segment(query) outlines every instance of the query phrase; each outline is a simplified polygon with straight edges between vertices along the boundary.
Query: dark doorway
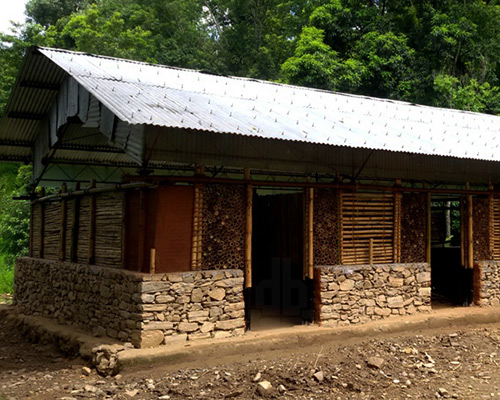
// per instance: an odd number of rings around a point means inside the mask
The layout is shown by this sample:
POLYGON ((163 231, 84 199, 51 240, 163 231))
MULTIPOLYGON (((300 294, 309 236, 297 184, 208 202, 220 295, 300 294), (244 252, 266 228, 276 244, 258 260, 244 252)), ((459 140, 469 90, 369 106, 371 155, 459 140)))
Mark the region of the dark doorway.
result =
POLYGON ((467 306, 473 303, 473 270, 464 266, 464 211, 465 198, 433 198, 431 204, 431 285, 432 307, 447 306, 467 306))
POLYGON ((252 330, 300 324, 308 317, 310 290, 303 278, 303 198, 302 193, 261 193, 255 192, 253 202, 252 269, 252 277, 253 287, 248 301, 250 316, 250 326, 252 330))

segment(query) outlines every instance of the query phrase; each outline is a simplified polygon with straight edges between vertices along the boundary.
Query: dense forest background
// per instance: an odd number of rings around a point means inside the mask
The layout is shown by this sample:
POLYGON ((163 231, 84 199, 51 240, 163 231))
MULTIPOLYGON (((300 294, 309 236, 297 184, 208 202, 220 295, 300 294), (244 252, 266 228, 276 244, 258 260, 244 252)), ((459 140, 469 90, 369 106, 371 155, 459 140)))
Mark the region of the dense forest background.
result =
MULTIPOLYGON (((500 0, 183 0, 29 0, 26 7, 26 24, 12 25, 10 34, 0 34, 0 116, 3 111, 26 49, 32 45, 56 47, 175 66, 199 69, 216 74, 245 76, 343 92, 404 100, 423 104, 496 114, 500 113, 500 0)), ((11 263, 12 255, 26 252, 26 233, 26 220, 27 210, 10 205, 10 196, 22 190, 27 178, 25 167, 7 165, 2 167, 0 185, 0 270, 4 262, 11 263), (23 222, 13 225, 13 218, 23 222)))

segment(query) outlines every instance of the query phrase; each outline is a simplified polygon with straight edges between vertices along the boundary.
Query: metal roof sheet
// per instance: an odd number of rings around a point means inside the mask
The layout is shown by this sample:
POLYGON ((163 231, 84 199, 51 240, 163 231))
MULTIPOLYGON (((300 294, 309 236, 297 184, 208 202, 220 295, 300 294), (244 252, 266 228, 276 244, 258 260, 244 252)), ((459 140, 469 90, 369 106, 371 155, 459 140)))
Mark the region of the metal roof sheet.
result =
MULTIPOLYGON (((24 79, 35 81, 38 73, 45 79, 56 83, 65 72, 75 79, 120 119, 131 124, 142 124, 303 142, 440 156, 499 161, 498 142, 500 135, 500 117, 475 113, 418 105, 397 101, 344 94, 242 78, 215 76, 195 71, 55 49, 38 48, 46 58, 38 56, 29 61, 29 68, 23 68, 24 79), (53 70, 45 64, 49 59, 61 69, 53 70)), ((33 139, 34 121, 11 121, 7 119, 0 126, 3 138, 22 140, 33 139)), ((39 99, 39 105, 33 104, 19 92, 9 104, 28 112, 41 112, 55 95, 50 93, 39 99)))

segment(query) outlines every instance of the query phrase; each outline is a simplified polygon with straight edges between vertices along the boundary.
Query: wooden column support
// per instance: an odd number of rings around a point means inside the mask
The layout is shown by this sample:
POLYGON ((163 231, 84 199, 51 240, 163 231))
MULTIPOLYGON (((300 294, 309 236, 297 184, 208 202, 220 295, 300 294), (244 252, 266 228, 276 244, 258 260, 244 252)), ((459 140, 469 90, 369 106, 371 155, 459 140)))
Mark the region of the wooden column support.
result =
MULTIPOLYGON (((253 209, 253 185, 246 185, 246 217, 245 240, 245 288, 252 288, 252 245, 253 223, 252 213, 253 209)), ((245 179, 250 181, 250 173, 249 169, 245 169, 245 179)))

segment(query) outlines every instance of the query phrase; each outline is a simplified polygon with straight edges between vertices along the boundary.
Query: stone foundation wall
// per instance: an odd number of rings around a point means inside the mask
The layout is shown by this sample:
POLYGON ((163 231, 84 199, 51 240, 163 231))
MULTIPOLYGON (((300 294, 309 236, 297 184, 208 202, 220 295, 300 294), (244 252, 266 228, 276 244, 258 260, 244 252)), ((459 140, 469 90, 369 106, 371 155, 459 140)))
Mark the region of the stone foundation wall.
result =
POLYGON ((100 336, 108 336, 126 342, 131 342, 137 347, 148 347, 180 341, 244 334, 245 325, 243 293, 243 272, 239 270, 203 271, 149 275, 112 268, 30 258, 19 258, 16 265, 14 302, 24 314, 55 318, 62 323, 76 325, 100 336))
POLYGON ((368 265, 350 266, 315 266, 315 281, 316 289, 315 294, 316 312, 317 320, 324 326, 348 325, 367 322, 395 315, 404 315, 430 311, 431 289, 430 285, 431 279, 430 266, 426 263, 417 263, 413 264, 368 265))
POLYGON ((475 264, 474 283, 474 291, 475 303, 484 306, 500 306, 500 262, 494 261, 480 261, 475 264))

